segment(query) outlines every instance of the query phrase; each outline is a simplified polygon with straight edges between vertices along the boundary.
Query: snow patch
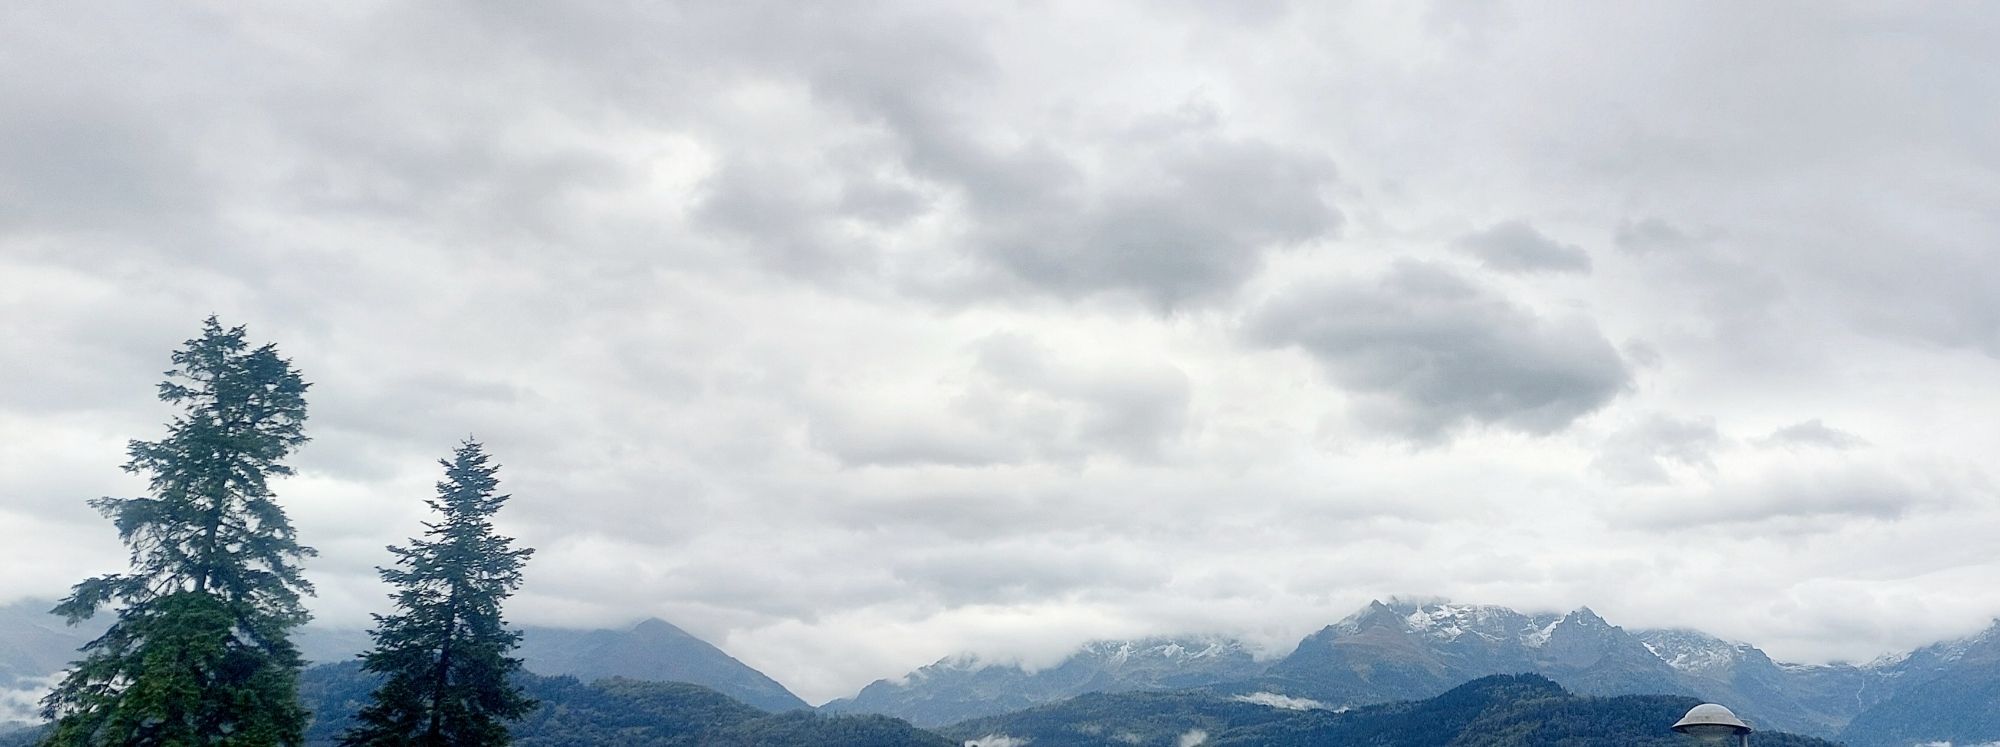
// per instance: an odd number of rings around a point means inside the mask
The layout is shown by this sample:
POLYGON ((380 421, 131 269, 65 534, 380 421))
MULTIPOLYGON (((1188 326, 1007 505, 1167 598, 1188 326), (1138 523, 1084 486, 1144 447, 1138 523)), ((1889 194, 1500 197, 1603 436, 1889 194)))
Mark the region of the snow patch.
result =
POLYGON ((1022 747, 1029 744, 1031 740, 1024 738, 1018 738, 1007 735, 997 734, 990 734, 979 738, 965 741, 962 747, 1022 747))
POLYGON ((1541 648, 1549 641, 1555 628, 1568 618, 1566 614, 1557 618, 1542 627, 1524 633, 1521 639, 1523 644, 1532 648, 1541 648))
POLYGON ((1087 656, 1101 659, 1114 664, 1122 664, 1137 659, 1163 660, 1177 662, 1220 657, 1242 648, 1240 643, 1229 639, 1206 637, 1172 639, 1168 638, 1150 638, 1121 641, 1095 641, 1087 644, 1074 656, 1087 656))
POLYGON ((1176 742, 1176 747, 1197 747, 1208 742, 1209 734, 1204 730, 1197 728, 1184 733, 1180 735, 1176 742))
POLYGON ((1405 623, 1413 630, 1427 633, 1433 637, 1448 641, 1455 640, 1468 632, 1491 638, 1479 628, 1485 627, 1496 614, 1495 608, 1477 605, 1461 605, 1446 603, 1436 603, 1417 607, 1405 617, 1405 623))
POLYGON ((1284 695, 1266 691, 1261 691, 1253 694, 1233 696, 1231 700, 1287 710, 1331 710, 1325 703, 1311 699, 1284 695))
POLYGON ((1913 655, 1914 651, 1904 651, 1884 654, 1862 665, 1862 669, 1885 669, 1893 667, 1907 660, 1913 655))
POLYGON ((1677 629, 1639 631, 1637 634, 1643 645, 1655 656, 1677 671, 1701 674, 1724 672, 1749 656, 1748 652, 1755 650, 1746 644, 1727 641, 1697 631, 1677 629))

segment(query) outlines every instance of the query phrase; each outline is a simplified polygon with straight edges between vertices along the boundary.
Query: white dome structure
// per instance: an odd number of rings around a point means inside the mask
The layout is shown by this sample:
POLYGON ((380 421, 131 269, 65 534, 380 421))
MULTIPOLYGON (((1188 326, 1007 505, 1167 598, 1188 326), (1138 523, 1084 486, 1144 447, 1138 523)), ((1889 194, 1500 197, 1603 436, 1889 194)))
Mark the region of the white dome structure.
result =
POLYGON ((1744 744, 1748 744, 1748 735, 1753 730, 1729 709, 1719 704, 1705 703, 1693 708, 1672 727, 1673 731, 1698 737, 1707 742, 1719 743, 1733 736, 1741 739, 1744 744))

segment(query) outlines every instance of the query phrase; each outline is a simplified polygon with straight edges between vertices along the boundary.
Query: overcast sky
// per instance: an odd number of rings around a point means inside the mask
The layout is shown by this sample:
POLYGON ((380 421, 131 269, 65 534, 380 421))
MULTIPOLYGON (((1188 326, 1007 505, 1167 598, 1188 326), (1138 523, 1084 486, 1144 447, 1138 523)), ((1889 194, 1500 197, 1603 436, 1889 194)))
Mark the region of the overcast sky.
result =
POLYGON ((958 651, 1041 664, 1085 639, 1187 631, 1241 634, 1274 654, 1377 596, 1431 595, 1545 611, 1587 605, 1624 627, 1691 625, 1797 660, 1862 659, 1978 629, 2000 612, 2000 501, 1991 464, 2000 447, 2000 8, 1978 3, 992 2, 550 4, 470 1, 386 4, 6 3, 0 13, 0 576, 0 601, 57 597, 82 577, 123 567, 114 529, 84 501, 144 488, 120 470, 125 440, 159 438, 170 412, 153 394, 170 352, 211 312, 280 347, 312 383, 308 443, 277 490, 309 545, 321 623, 357 627, 386 602, 372 570, 422 521, 441 458, 470 433, 487 443, 514 498, 501 524, 538 551, 508 612, 517 624, 606 625, 657 615, 700 634, 818 703, 958 651))

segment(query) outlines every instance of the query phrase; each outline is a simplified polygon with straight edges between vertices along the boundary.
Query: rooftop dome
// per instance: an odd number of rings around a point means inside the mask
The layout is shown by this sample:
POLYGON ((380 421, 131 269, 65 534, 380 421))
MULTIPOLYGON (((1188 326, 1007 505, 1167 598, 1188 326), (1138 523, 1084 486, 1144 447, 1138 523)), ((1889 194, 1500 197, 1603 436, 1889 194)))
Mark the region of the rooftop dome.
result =
POLYGON ((1700 735, 1717 734, 1743 734, 1751 732, 1751 728, 1726 707, 1711 703, 1704 703, 1694 707, 1671 728, 1677 732, 1700 735))

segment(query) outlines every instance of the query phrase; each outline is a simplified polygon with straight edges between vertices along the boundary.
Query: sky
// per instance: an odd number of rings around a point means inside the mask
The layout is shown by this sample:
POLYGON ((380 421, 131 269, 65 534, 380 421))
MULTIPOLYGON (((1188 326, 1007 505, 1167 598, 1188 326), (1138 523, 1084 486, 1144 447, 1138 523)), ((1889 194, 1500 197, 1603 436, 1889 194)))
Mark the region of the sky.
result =
POLYGON ((84 502, 141 493, 144 478, 120 472, 127 440, 159 438, 172 411, 153 396, 169 355, 211 313, 278 347, 312 383, 307 443, 276 490, 308 545, 318 624, 358 628, 387 603, 374 571, 421 523, 443 457, 469 435, 487 444, 512 495, 499 525, 537 551, 507 615, 516 624, 590 626, 670 619, 819 703, 957 652, 1043 666, 1085 640, 1183 632, 1240 635, 1271 656, 1376 598, 1412 594, 1549 612, 1586 605, 1624 627, 1693 626, 1798 661, 1861 660, 1981 629, 2000 613, 2000 499, 1994 484, 2000 368, 2000 8, 1981 3, 1715 2, 642 2, 465 2, 9 4, 0 8, 0 564, 0 602, 50 598, 125 561, 113 527, 84 502))

